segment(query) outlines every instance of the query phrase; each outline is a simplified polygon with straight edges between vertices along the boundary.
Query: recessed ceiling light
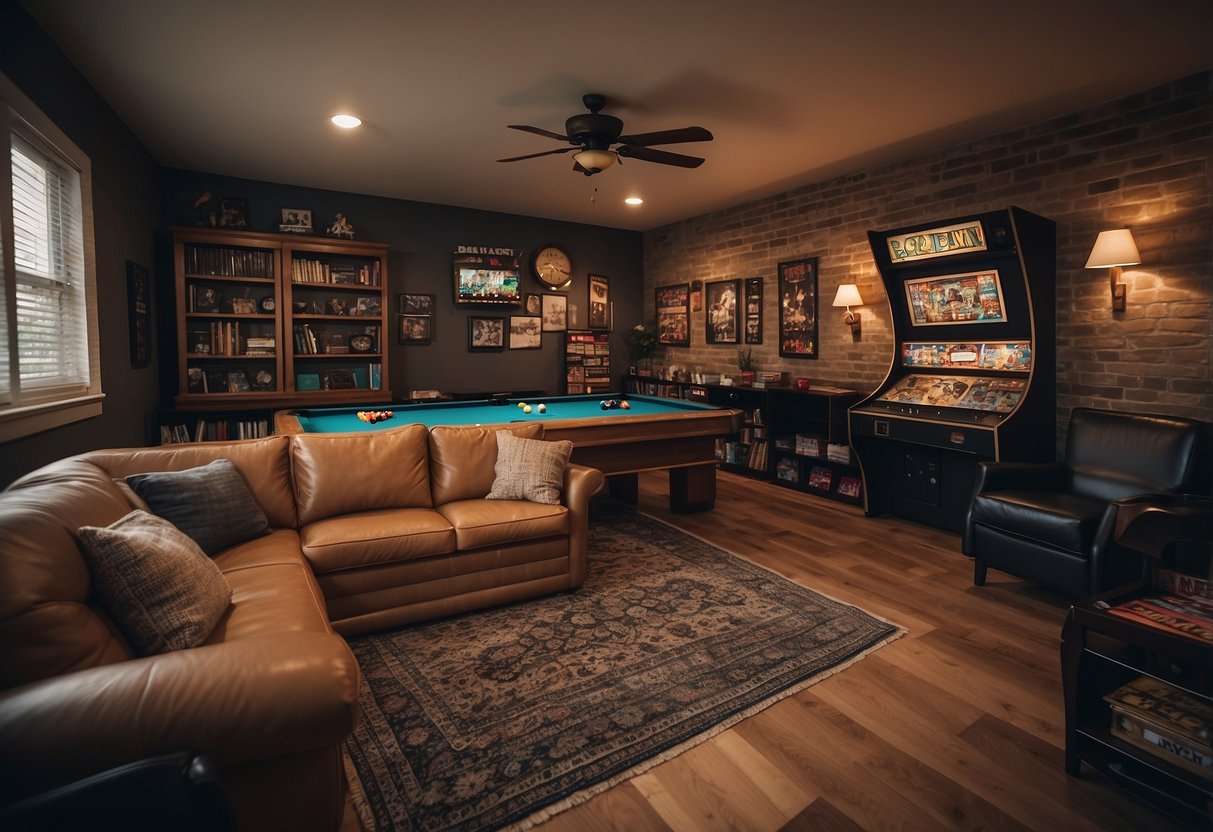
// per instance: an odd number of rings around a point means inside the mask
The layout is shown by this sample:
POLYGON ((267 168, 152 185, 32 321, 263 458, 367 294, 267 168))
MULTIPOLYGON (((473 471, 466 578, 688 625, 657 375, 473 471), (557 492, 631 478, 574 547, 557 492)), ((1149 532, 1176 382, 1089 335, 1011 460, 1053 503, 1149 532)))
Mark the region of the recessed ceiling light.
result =
POLYGON ((338 114, 331 118, 332 123, 342 128, 351 129, 360 126, 362 122, 358 117, 348 114, 338 114))
POLYGON ((625 198, 624 202, 629 205, 641 205, 644 201, 641 197, 637 196, 632 196, 625 198))

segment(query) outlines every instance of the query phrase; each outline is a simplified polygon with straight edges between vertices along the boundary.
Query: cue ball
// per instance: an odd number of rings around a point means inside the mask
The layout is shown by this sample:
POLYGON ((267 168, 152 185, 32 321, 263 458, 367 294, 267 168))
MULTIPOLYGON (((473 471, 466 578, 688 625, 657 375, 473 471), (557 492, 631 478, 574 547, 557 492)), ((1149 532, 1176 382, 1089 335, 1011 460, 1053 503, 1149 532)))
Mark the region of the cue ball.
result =
POLYGON ((529 405, 525 405, 522 407, 522 411, 526 414, 530 414, 532 411, 532 407, 529 405))
POLYGON ((538 406, 538 412, 541 413, 545 413, 547 409, 546 404, 540 403, 538 406))

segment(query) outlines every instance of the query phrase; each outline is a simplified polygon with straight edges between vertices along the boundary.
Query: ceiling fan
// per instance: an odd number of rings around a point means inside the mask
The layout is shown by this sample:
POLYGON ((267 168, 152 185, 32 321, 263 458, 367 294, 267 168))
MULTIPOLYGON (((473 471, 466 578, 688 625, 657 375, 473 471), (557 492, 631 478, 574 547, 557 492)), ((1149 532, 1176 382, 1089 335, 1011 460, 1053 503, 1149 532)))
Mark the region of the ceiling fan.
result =
POLYGON ((507 125, 511 128, 570 143, 571 147, 496 160, 510 162, 550 155, 574 152, 574 170, 589 176, 600 172, 615 163, 621 157, 694 169, 703 163, 703 158, 654 149, 651 145, 659 145, 713 140, 713 134, 704 128, 695 126, 678 129, 621 136, 623 122, 619 118, 600 113, 607 101, 604 95, 590 93, 582 97, 583 103, 590 113, 574 115, 566 120, 564 134, 526 125, 507 125))

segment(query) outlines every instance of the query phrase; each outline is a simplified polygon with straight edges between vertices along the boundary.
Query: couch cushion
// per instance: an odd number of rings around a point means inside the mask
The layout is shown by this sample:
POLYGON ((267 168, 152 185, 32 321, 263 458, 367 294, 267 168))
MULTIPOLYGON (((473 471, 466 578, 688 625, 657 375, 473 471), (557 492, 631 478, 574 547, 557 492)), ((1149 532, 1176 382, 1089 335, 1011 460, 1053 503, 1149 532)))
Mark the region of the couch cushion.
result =
POLYGON ((430 484, 427 430, 424 425, 415 424, 383 431, 343 434, 298 434, 292 436, 291 467, 301 527, 329 517, 380 509, 419 507, 432 508, 430 484))
POLYGON ((1008 490, 978 494, 973 501, 971 511, 972 521, 1020 537, 1037 541, 1086 557, 1107 506, 1104 501, 1066 492, 1014 491, 1008 490))
POLYGON ((543 504, 524 501, 510 501, 474 499, 452 502, 439 506, 438 510, 454 528, 459 551, 467 551, 485 547, 515 544, 522 541, 569 534, 569 512, 564 506, 543 504))
POLYGON ((82 455, 84 459, 107 471, 111 477, 121 479, 132 474, 155 471, 178 471, 203 465, 217 459, 230 459, 240 470, 258 504, 264 512, 271 528, 294 528, 298 525, 294 496, 291 486, 289 449, 291 437, 279 435, 260 439, 223 442, 203 442, 159 447, 99 450, 82 455))
POLYGON ((107 527, 84 526, 77 531, 89 562, 96 592, 136 652, 145 656, 199 645, 208 637, 231 602, 231 591, 219 569, 192 539, 164 519, 137 509, 107 527))
POLYGON ((230 459, 218 459, 205 465, 180 471, 140 473, 127 476, 126 481, 154 514, 167 520, 195 541, 207 554, 212 556, 229 547, 269 533, 270 529, 264 513, 257 504, 239 470, 230 459))
POLYGON ((517 437, 506 431, 498 431, 497 438, 498 451, 495 466, 495 480, 486 498, 492 500, 525 500, 547 504, 559 504, 565 471, 574 445, 569 440, 551 441, 536 440, 517 437))
POLYGON ((300 531, 303 551, 315 572, 321 574, 339 570, 452 553, 456 547, 455 531, 447 520, 435 510, 426 508, 409 508, 372 511, 330 518, 307 525, 300 531))
POLYGON ((487 427, 461 427, 437 426, 429 431, 430 471, 434 505, 439 506, 452 501, 486 497, 493 486, 497 453, 497 430, 505 430, 519 437, 531 439, 543 438, 543 425, 536 423, 505 428, 487 427))

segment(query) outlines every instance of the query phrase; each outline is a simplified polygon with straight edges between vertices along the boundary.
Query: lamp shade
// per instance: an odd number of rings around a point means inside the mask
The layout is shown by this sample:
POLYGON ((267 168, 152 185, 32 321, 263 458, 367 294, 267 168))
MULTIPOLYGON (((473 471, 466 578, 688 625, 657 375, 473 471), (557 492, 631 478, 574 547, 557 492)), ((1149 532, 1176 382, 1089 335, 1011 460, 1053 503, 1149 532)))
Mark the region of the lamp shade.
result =
POLYGON ((1097 268, 1136 265, 1142 263, 1130 229, 1118 229, 1100 232, 1084 268, 1097 268))
POLYGON ((856 284, 847 283, 839 285, 837 292, 832 304, 833 307, 846 307, 864 305, 856 284))
POLYGON ((605 150, 587 149, 574 154, 573 158, 581 167, 593 172, 599 172, 609 167, 616 162, 616 153, 605 150))

